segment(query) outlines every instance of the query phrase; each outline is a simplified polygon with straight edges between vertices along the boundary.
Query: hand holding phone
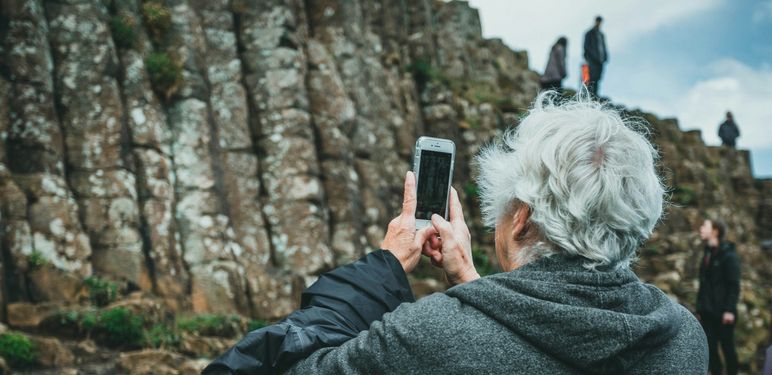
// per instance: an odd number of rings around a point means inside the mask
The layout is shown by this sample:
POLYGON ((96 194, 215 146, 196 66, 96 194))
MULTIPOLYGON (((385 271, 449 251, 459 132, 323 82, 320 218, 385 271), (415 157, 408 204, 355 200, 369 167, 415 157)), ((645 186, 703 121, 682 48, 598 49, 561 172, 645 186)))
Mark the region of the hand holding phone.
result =
POLYGON ((432 214, 437 214, 448 220, 448 199, 452 182, 455 153, 455 145, 453 141, 446 139, 428 137, 422 136, 416 142, 413 169, 417 178, 417 205, 415 214, 416 222, 416 229, 420 229, 430 225, 432 214))
POLYGON ((381 249, 388 250, 397 258, 405 271, 409 273, 416 267, 421 255, 422 249, 430 238, 436 237, 437 231, 433 226, 428 226, 420 230, 416 230, 416 221, 415 217, 416 205, 416 181, 414 173, 408 171, 405 176, 404 191, 404 195, 401 214, 390 221, 386 235, 381 245, 381 249))
POLYGON ((471 235, 465 222, 462 207, 455 189, 451 189, 449 213, 450 220, 445 220, 439 215, 433 215, 432 220, 432 227, 438 232, 440 239, 436 240, 432 236, 423 246, 422 253, 431 259, 432 264, 443 269, 449 284, 456 285, 481 278, 474 265, 471 247, 471 235))

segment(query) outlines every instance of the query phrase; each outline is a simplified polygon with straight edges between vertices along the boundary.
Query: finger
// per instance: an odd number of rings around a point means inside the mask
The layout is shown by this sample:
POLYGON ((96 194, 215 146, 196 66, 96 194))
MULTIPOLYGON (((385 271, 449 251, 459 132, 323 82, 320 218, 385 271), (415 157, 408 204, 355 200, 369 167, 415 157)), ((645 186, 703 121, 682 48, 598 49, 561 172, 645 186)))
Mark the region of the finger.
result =
POLYGON ((428 242, 423 244, 422 250, 422 254, 430 258, 435 256, 435 254, 441 251, 439 249, 435 249, 430 246, 428 242))
POLYGON ((432 249, 440 249, 441 247, 441 242, 440 238, 436 235, 430 237, 428 242, 432 249))
POLYGON ((437 233, 436 229, 432 226, 428 226, 419 230, 415 234, 414 244, 418 247, 423 247, 424 244, 428 242, 431 237, 436 235, 437 233))
POLYGON ((455 223, 460 222, 464 223, 464 218, 462 206, 459 199, 456 189, 451 187, 450 202, 449 201, 450 214, 449 219, 450 217, 450 222, 455 223))
POLYGON ((441 267, 443 258, 442 253, 440 249, 434 249, 430 247, 428 242, 423 244, 425 245, 422 250, 422 254, 430 258, 431 262, 434 266, 441 267))
POLYGON ((431 218, 432 225, 439 233, 443 240, 447 240, 453 238, 453 231, 452 227, 449 222, 437 214, 433 214, 431 218))
POLYGON ((416 185, 415 176, 412 171, 408 171, 405 176, 404 191, 403 201, 402 214, 406 216, 414 217, 416 208, 416 185))

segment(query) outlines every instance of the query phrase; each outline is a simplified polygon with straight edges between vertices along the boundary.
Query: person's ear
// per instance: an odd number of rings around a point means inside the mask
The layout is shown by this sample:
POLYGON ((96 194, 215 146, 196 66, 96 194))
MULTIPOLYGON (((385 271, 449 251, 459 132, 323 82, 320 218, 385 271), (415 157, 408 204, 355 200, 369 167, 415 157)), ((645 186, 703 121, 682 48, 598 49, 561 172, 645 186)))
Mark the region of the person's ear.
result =
POLYGON ((519 208, 515 211, 513 215, 512 228, 511 238, 518 242, 521 241, 527 230, 528 221, 530 218, 531 213, 529 207, 524 205, 519 208))

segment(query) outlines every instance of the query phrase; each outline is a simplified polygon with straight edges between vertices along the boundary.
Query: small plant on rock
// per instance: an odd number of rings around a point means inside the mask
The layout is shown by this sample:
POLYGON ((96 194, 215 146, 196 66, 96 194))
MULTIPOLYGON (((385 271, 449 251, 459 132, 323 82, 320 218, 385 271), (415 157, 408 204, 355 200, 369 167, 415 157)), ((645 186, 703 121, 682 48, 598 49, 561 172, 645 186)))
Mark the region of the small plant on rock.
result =
POLYGON ((161 41, 163 37, 171 26, 171 12, 163 5, 154 1, 143 3, 141 10, 143 20, 149 32, 152 39, 157 43, 161 41))
POLYGON ((159 53, 152 53, 145 61, 150 80, 155 90, 166 99, 170 98, 176 91, 182 79, 182 67, 167 54, 161 52, 159 53))
POLYGON ((33 250, 27 257, 27 263, 30 271, 33 271, 39 269, 48 264, 48 260, 45 258, 41 252, 37 250, 33 250))
POLYGON ((243 330, 241 323, 241 319, 237 316, 233 315, 232 316, 212 314, 203 314, 187 317, 178 318, 177 327, 182 331, 188 332, 204 336, 214 336, 231 337, 239 333, 243 330))
POLYGON ((419 59, 406 66, 407 71, 411 72, 418 88, 421 90, 425 87, 427 83, 440 80, 441 76, 439 72, 429 61, 423 59, 419 59))
POLYGON ((125 14, 121 15, 115 16, 110 19, 110 27, 113 39, 117 47, 125 49, 133 48, 136 44, 137 39, 136 28, 136 24, 133 18, 125 14))
POLYGON ((118 346, 137 347, 142 345, 144 336, 142 317, 134 314, 129 309, 122 307, 116 308, 104 311, 97 316, 96 328, 104 337, 106 344, 113 346, 118 346))
POLYGON ((149 330, 145 331, 145 339, 144 337, 145 346, 156 348, 176 348, 180 342, 180 337, 178 332, 168 325, 161 323, 153 325, 149 330))
POLYGON ((94 276, 85 279, 84 283, 88 291, 89 299, 97 306, 105 306, 116 300, 117 296, 118 287, 116 283, 94 276))
POLYGON ((27 336, 17 333, 5 333, 0 335, 0 356, 6 359, 11 367, 27 367, 35 364, 38 356, 34 345, 27 336))

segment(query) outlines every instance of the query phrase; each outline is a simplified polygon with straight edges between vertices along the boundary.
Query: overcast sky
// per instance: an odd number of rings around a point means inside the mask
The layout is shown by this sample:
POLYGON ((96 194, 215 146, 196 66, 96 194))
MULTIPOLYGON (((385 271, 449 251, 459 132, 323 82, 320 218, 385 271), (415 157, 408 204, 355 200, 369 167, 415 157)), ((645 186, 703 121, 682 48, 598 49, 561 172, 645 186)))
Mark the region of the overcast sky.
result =
POLYGON ((709 145, 720 145, 717 130, 727 110, 732 111, 741 132, 737 147, 751 150, 755 177, 772 177, 772 0, 551 0, 529 1, 495 0, 471 0, 469 4, 479 9, 485 37, 501 37, 511 48, 528 50, 531 68, 543 73, 550 47, 561 34, 568 38, 568 60, 569 75, 563 86, 578 87, 584 33, 590 28, 596 15, 605 17, 602 29, 606 36, 609 58, 600 87, 600 94, 620 103, 654 113, 661 117, 677 117, 682 129, 701 129, 704 141, 709 145))

